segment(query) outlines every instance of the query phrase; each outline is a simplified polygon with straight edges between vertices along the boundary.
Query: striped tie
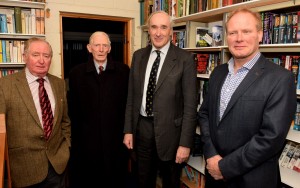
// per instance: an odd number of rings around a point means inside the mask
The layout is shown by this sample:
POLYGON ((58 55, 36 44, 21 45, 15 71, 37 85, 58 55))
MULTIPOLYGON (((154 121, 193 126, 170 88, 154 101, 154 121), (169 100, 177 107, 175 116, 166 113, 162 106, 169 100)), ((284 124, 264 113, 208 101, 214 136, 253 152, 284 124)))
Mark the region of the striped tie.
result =
POLYGON ((37 79, 37 80, 39 83, 39 99, 41 108, 43 125, 45 137, 46 140, 48 140, 52 131, 53 121, 53 116, 50 102, 46 91, 44 85, 44 79, 42 78, 37 79))

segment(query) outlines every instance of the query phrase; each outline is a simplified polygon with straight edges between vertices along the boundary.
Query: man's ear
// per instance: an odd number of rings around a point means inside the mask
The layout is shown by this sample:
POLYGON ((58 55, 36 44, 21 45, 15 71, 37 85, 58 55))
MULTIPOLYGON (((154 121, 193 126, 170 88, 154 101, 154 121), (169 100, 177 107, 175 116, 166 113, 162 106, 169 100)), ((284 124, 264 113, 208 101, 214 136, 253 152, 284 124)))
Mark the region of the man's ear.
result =
POLYGON ((87 44, 87 49, 91 54, 91 45, 89 44, 87 44))

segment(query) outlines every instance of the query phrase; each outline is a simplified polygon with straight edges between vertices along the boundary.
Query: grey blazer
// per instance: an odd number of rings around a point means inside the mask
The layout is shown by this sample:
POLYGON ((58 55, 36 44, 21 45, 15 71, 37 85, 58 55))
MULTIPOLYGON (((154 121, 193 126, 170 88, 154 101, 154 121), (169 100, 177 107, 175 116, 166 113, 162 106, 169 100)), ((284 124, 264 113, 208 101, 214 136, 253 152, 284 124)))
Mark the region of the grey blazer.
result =
MULTIPOLYGON (((169 160, 174 159, 178 146, 192 147, 193 140, 193 136, 195 132, 197 108, 196 73, 196 67, 192 55, 190 53, 171 44, 166 56, 165 60, 160 73, 155 91, 153 110, 154 118, 154 127, 156 143, 159 158, 162 160, 169 160)), ((149 58, 152 46, 148 46, 136 51, 133 55, 129 80, 128 95, 126 111, 124 133, 133 133, 135 139, 136 129, 138 122, 142 100, 145 75, 147 63, 149 58)))
POLYGON ((70 136, 70 121, 67 112, 67 106, 65 85, 63 80, 49 74, 47 75, 50 81, 56 103, 54 120, 52 132, 48 142, 45 141, 43 134, 43 129, 38 117, 30 89, 25 74, 24 69, 23 71, 4 77, 0 79, 0 113, 6 114, 6 124, 8 143, 8 149, 11 172, 12 184, 13 187, 23 187, 41 182, 48 175, 48 163, 50 162, 58 174, 63 173, 69 160, 70 136))
POLYGON ((274 188, 280 178, 278 163, 278 158, 293 118, 295 113, 296 105, 296 100, 295 79, 291 72, 269 61, 262 55, 241 83, 232 96, 221 120, 219 120, 219 104, 221 88, 228 72, 228 64, 224 64, 216 67, 213 72, 209 80, 209 90, 200 109, 198 116, 204 143, 204 153, 206 159, 218 154, 223 157, 219 164, 220 169, 230 188, 240 188, 261 187, 274 188))

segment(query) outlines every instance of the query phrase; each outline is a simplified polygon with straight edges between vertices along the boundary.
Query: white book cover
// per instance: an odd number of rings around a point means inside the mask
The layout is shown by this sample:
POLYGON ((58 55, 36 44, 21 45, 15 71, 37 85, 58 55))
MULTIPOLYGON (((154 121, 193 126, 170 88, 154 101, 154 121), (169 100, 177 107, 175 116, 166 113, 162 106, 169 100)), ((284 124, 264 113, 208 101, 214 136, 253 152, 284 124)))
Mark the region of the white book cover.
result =
POLYGON ((31 34, 36 34, 36 11, 33 7, 31 10, 31 34))

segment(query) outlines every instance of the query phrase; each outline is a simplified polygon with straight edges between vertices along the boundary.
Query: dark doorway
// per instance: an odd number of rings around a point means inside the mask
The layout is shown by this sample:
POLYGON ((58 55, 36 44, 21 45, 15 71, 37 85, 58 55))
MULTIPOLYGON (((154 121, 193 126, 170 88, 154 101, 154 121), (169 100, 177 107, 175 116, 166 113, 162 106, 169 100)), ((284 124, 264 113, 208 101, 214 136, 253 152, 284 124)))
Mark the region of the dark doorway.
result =
POLYGON ((112 45, 112 49, 111 54, 114 60, 122 62, 124 58, 124 46, 123 46, 125 39, 124 33, 124 29, 125 23, 120 21, 98 20, 94 19, 78 18, 62 17, 63 41, 63 49, 64 79, 68 78, 69 71, 78 64, 86 62, 89 54, 86 47, 89 41, 89 38, 92 33, 96 31, 103 31, 109 34, 111 41, 112 45))

